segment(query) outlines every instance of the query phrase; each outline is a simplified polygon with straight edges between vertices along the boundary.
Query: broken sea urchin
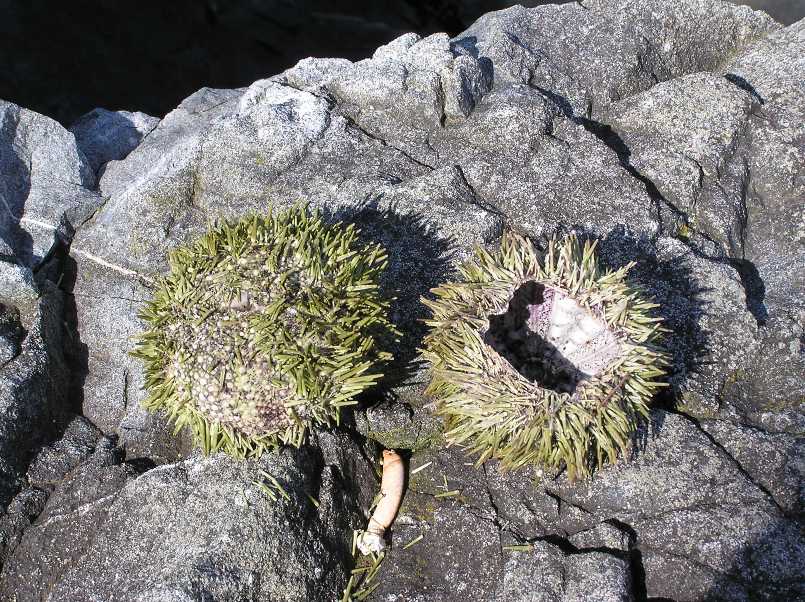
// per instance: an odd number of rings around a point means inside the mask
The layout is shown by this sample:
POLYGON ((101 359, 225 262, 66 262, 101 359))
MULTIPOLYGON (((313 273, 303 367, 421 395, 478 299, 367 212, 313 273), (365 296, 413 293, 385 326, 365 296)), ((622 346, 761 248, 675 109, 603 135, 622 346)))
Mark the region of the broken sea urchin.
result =
POLYGON ((381 296, 377 282, 387 263, 385 251, 378 245, 359 245, 354 225, 326 225, 318 213, 309 213, 303 205, 275 215, 254 216, 215 227, 189 245, 175 249, 169 255, 170 274, 160 280, 152 298, 139 313, 147 325, 132 354, 144 361, 148 396, 143 403, 149 411, 164 410, 178 430, 187 425, 206 454, 221 450, 238 457, 255 456, 280 444, 301 445, 309 425, 338 423, 340 408, 357 403, 355 397, 381 377, 376 365, 391 358, 381 349, 383 340, 395 331, 387 319, 388 301, 381 296))
POLYGON ((432 378, 428 391, 436 400, 437 413, 445 418, 446 439, 480 455, 478 464, 494 456, 504 468, 516 468, 531 463, 555 470, 565 465, 570 479, 587 476, 593 467, 617 460, 617 454, 625 452, 640 416, 647 416, 647 405, 667 367, 667 358, 656 342, 662 330, 649 302, 625 279, 631 264, 614 271, 603 271, 596 262, 595 243, 582 243, 574 236, 550 241, 542 262, 530 241, 513 233, 507 233, 495 254, 477 248, 475 257, 458 268, 463 279, 434 288, 435 300, 423 300, 434 313, 427 323, 431 328, 424 341, 423 357, 430 362, 432 378))

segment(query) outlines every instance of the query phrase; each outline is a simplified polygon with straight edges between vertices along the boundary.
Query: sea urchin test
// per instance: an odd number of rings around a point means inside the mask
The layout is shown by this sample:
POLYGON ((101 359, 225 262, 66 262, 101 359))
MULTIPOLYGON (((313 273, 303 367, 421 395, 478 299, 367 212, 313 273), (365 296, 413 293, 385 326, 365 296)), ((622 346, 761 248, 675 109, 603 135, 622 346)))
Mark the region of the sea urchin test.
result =
POLYGON ((447 440, 479 454, 478 462, 497 457, 505 469, 534 464, 555 470, 566 467, 571 480, 588 475, 592 468, 615 460, 627 447, 640 417, 647 417, 648 403, 665 373, 667 357, 657 344, 662 328, 651 312, 655 306, 625 279, 631 264, 612 272, 599 269, 593 242, 582 243, 574 236, 551 240, 542 261, 529 240, 508 232, 495 254, 478 248, 474 258, 459 268, 462 279, 433 289, 435 300, 423 300, 433 312, 422 355, 430 362, 432 379, 427 392, 435 397, 437 412, 445 418, 447 440))
POLYGON ((382 377, 377 367, 391 356, 381 348, 395 333, 387 319, 388 301, 380 293, 378 281, 388 261, 381 246, 359 244, 354 225, 325 224, 320 215, 298 206, 276 215, 256 216, 217 226, 187 246, 177 248, 169 254, 170 273, 159 282, 153 296, 139 314, 147 326, 132 354, 144 361, 148 394, 144 404, 149 411, 165 411, 178 430, 187 425, 206 454, 220 450, 239 457, 255 456, 280 444, 300 445, 310 425, 339 423, 340 408, 356 403, 355 397, 382 377))

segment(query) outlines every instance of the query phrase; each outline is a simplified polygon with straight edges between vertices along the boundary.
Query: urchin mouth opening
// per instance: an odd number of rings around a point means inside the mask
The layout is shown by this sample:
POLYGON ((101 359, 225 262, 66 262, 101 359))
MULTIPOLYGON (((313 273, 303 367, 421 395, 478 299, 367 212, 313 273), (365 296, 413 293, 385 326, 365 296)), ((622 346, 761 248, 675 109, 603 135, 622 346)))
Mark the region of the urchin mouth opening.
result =
POLYGON ((559 392, 573 394, 579 384, 594 377, 609 365, 619 354, 620 346, 615 335, 604 322, 579 305, 573 298, 559 290, 548 287, 535 281, 529 281, 517 287, 505 313, 489 316, 489 326, 482 339, 525 378, 541 387, 559 392))

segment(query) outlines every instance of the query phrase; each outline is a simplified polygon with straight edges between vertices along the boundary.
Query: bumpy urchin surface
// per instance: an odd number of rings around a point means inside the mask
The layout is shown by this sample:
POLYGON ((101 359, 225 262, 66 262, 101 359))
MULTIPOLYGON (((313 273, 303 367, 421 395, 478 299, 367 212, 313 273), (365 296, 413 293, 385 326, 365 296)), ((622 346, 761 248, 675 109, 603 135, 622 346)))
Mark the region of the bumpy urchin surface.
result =
POLYGON ((188 425, 205 453, 221 450, 239 457, 255 456, 282 443, 300 446, 309 425, 338 423, 341 408, 356 403, 354 398, 382 376, 376 367, 391 356, 380 348, 395 331, 387 319, 389 301, 380 294, 378 280, 387 263, 385 251, 378 245, 359 245, 354 225, 326 225, 318 213, 309 213, 303 205, 275 215, 250 216, 240 221, 218 225, 189 245, 175 249, 169 255, 170 273, 159 281, 151 301, 139 313, 147 325, 132 353, 144 361, 148 396, 143 404, 150 411, 164 410, 179 429, 188 425))
POLYGON ((435 300, 422 299, 433 312, 422 355, 431 363, 432 379, 428 391, 436 400, 437 412, 445 418, 447 440, 479 454, 478 463, 495 456, 505 468, 516 468, 530 463, 556 470, 566 465, 570 479, 586 476, 595 468, 625 452, 639 419, 648 413, 647 405, 665 373, 668 361, 657 342, 663 328, 650 312, 655 306, 625 279, 631 264, 615 271, 602 271, 595 257, 595 243, 582 243, 574 236, 551 240, 542 260, 529 240, 510 232, 505 234, 495 254, 477 248, 475 257, 458 268, 462 278, 433 289, 435 300))

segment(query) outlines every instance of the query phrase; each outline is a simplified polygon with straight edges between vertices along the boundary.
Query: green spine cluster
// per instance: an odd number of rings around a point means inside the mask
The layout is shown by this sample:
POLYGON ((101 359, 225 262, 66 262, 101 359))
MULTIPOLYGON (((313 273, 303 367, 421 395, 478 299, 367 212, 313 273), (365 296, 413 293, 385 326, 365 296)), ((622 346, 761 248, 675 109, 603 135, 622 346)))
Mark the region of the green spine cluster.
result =
POLYGON ((131 354, 144 361, 147 395, 143 405, 150 411, 165 411, 177 430, 188 426, 205 453, 223 451, 240 458, 256 456, 281 444, 302 445, 307 428, 316 424, 338 424, 342 407, 356 404, 356 396, 382 377, 376 366, 392 357, 381 348, 397 333, 387 319, 389 300, 383 297, 377 283, 388 261, 381 245, 359 245, 355 225, 325 224, 320 215, 301 205, 275 215, 253 215, 239 221, 216 226, 189 245, 177 248, 169 254, 170 273, 158 281, 152 298, 138 314, 147 326, 131 354))
POLYGON ((600 270, 595 254, 595 243, 582 243, 574 236, 551 240, 542 260, 529 240, 510 232, 504 235, 499 250, 493 253, 478 248, 474 257, 459 268, 461 279, 431 290, 436 299, 422 301, 433 311, 422 354, 431 365, 431 382, 427 392, 435 398, 437 411, 445 420, 446 440, 479 455, 478 464, 490 458, 498 458, 504 468, 513 469, 532 463, 555 471, 566 466, 570 480, 583 477, 607 461, 615 462, 619 453, 625 452, 640 418, 647 416, 649 400, 662 383, 669 360, 657 343, 662 331, 660 319, 652 316, 653 307, 625 278, 633 263, 614 271, 600 270), (557 298, 568 299, 591 319, 600 322, 617 351, 594 377, 583 380, 571 392, 551 389, 525 377, 483 339, 490 329, 490 317, 506 312, 518 288, 534 281, 557 298))

